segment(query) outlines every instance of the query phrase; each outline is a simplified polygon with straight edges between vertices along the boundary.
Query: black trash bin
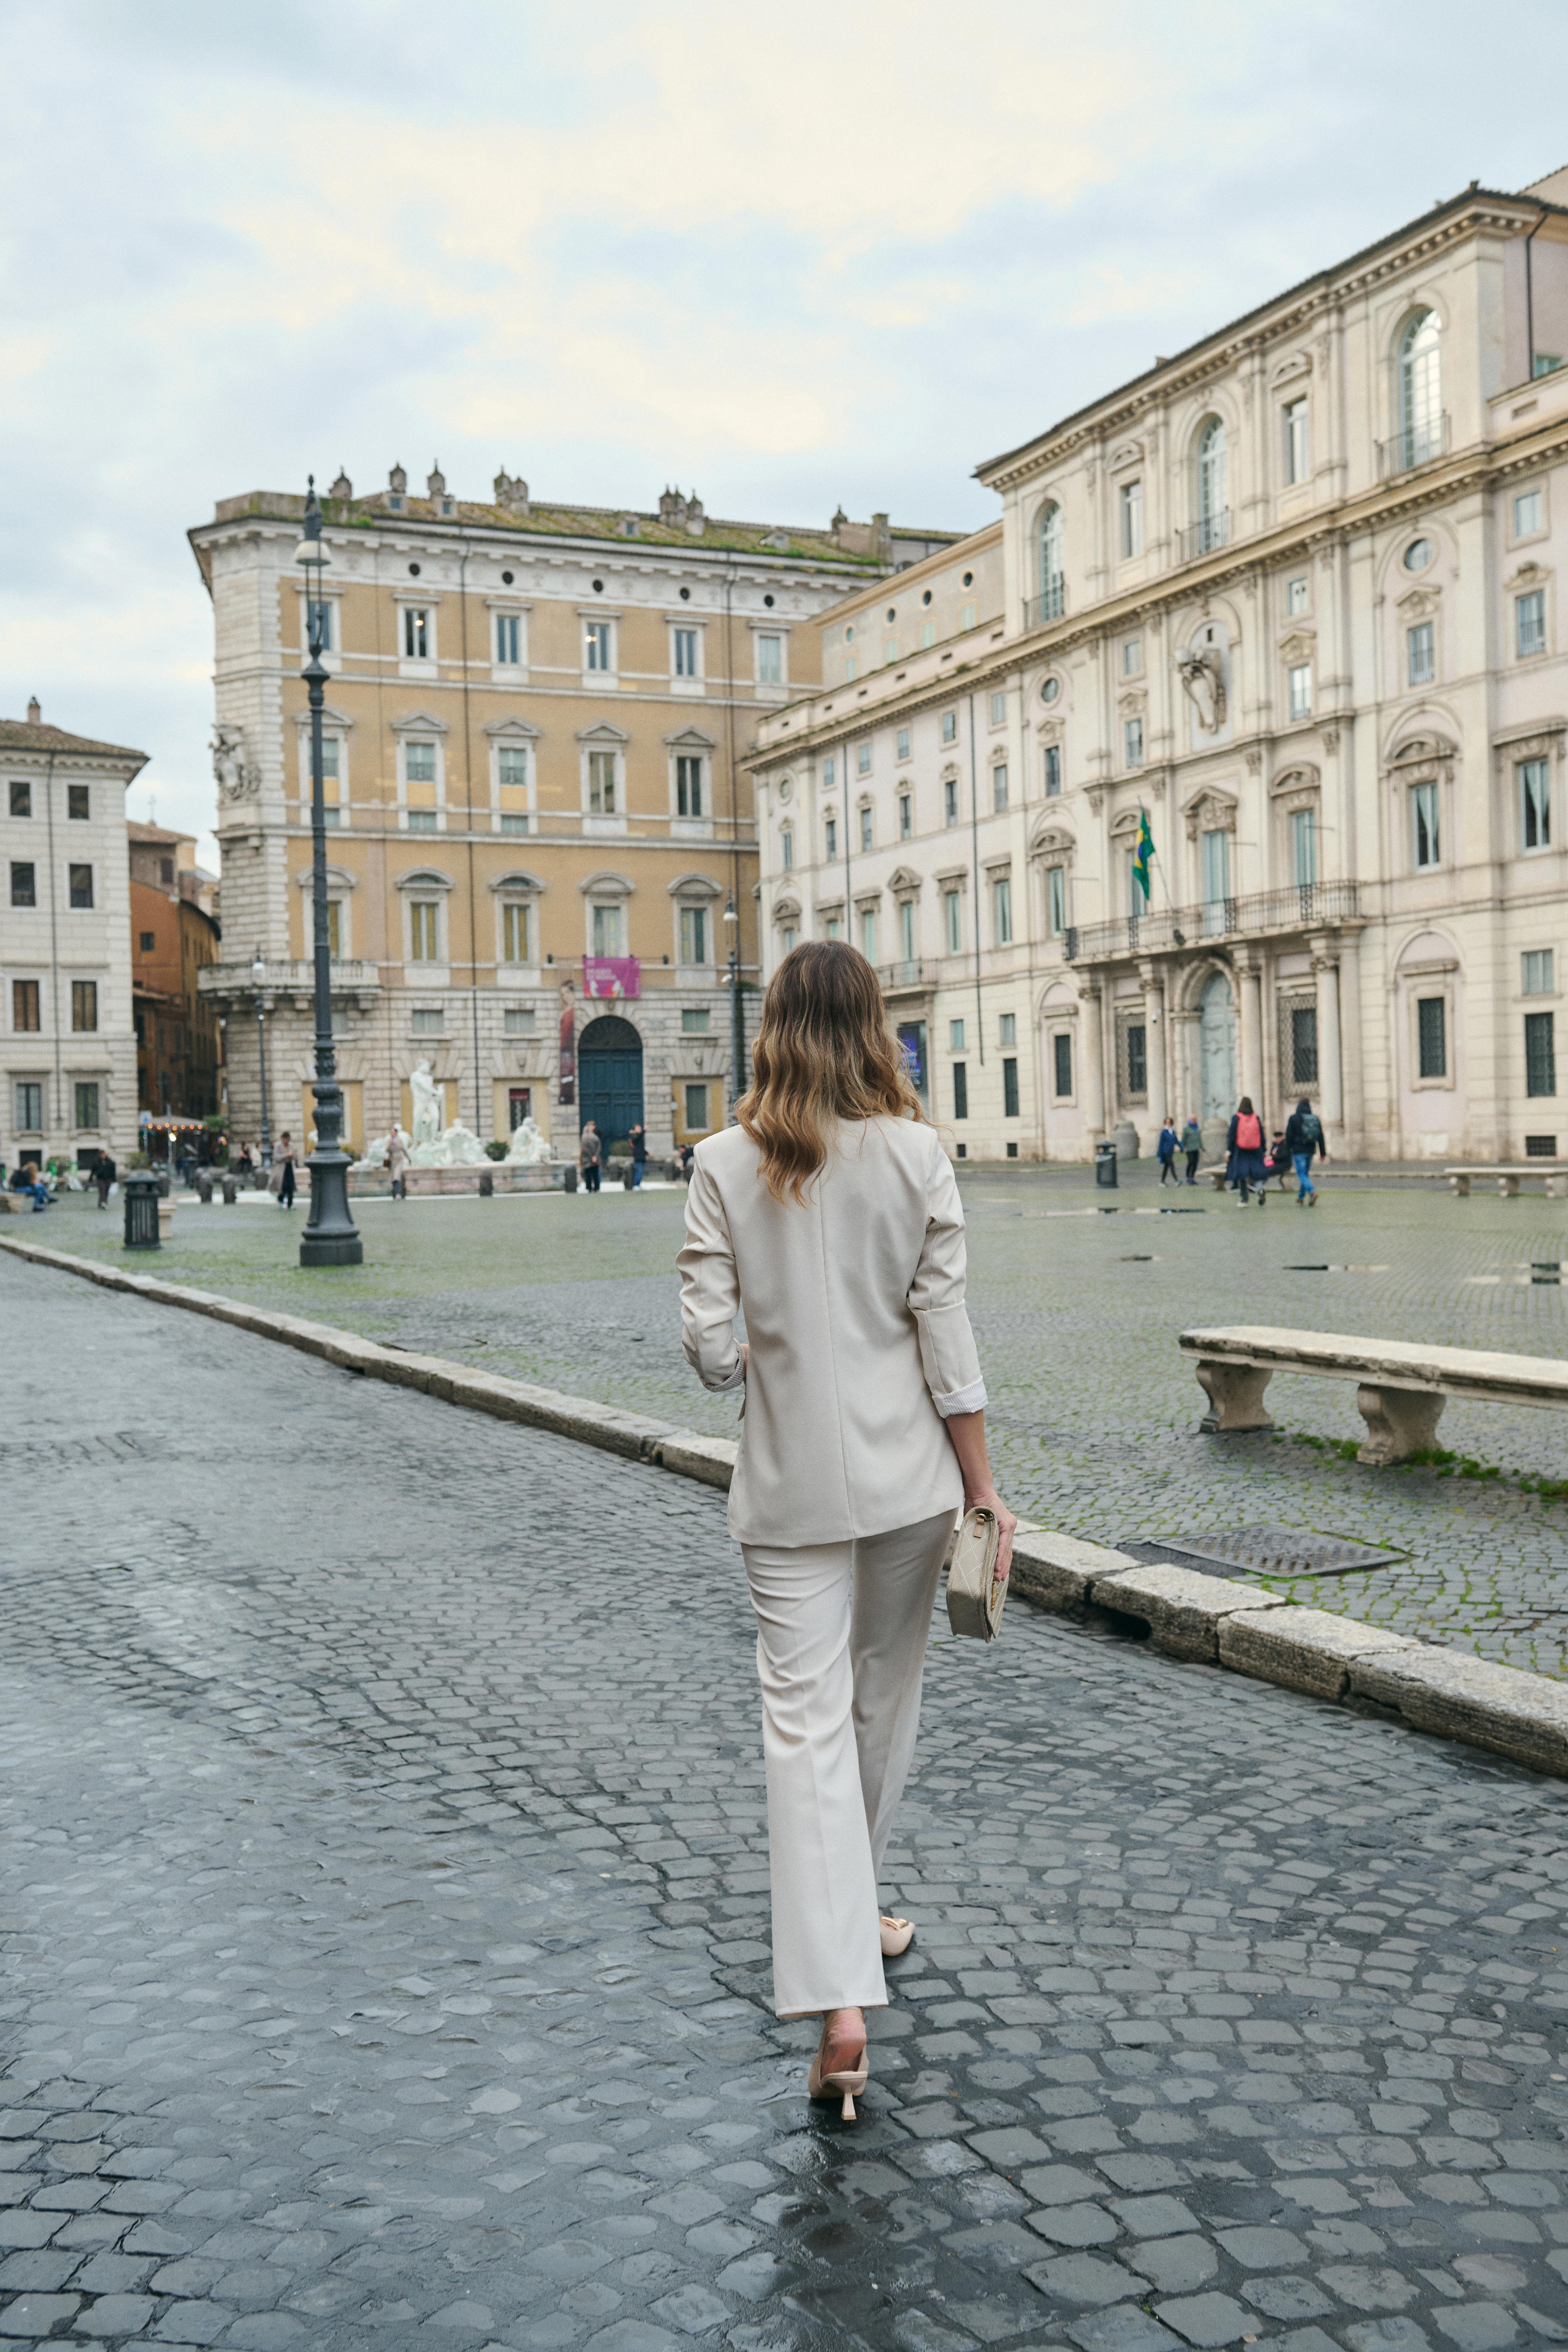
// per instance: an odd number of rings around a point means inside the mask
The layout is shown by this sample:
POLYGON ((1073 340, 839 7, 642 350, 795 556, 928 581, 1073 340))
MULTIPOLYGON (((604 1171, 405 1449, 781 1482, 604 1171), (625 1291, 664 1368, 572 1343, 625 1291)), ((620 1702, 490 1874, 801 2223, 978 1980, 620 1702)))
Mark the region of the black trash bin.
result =
POLYGON ((1095 1176, 1097 1187, 1117 1189, 1119 1184, 1117 1150, 1113 1143, 1104 1142, 1096 1146, 1095 1160, 1095 1176))
POLYGON ((129 1174, 122 1179, 121 1186, 124 1203, 124 1248, 161 1248, 158 1209, 161 1189, 157 1175, 146 1171, 129 1174))

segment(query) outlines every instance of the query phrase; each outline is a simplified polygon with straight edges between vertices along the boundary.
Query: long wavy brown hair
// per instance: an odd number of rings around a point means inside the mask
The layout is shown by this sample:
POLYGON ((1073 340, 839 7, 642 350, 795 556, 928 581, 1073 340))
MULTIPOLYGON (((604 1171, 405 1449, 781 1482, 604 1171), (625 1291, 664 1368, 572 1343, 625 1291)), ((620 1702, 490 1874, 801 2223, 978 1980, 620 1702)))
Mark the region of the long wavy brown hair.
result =
POLYGON ((737 1120, 762 1149, 762 1172, 774 1198, 800 1200, 827 1157, 830 1124, 884 1116, 922 1118, 900 1045, 890 1031, 875 968, 847 942, 829 940, 799 944, 779 964, 764 994, 760 1031, 752 1050, 753 1085, 737 1106, 737 1120))

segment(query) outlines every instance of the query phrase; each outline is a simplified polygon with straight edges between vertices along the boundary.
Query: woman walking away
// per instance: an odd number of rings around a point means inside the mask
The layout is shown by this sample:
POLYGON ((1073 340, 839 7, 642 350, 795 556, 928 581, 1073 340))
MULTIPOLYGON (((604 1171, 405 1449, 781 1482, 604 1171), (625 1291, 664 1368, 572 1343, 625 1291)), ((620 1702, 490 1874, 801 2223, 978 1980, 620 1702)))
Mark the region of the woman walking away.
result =
POLYGON ((1232 1182, 1239 1186, 1238 1206, 1246 1207, 1249 1195, 1249 1185, 1258 1188, 1259 1207, 1265 1205, 1265 1169, 1263 1128, 1249 1097, 1244 1095, 1229 1125, 1228 1142, 1232 1182))
POLYGON ((1203 1142, 1201 1128, 1195 1117, 1190 1115, 1181 1134, 1179 1148, 1185 1156, 1186 1165, 1185 1183, 1190 1186, 1195 1185, 1197 1169, 1203 1148, 1203 1142))
POLYGON ((1178 1146, 1176 1133, 1172 1118, 1167 1114, 1158 1139, 1157 1154, 1160 1165, 1160 1182, 1162 1189, 1167 1181, 1181 1182, 1173 1165, 1178 1146))
POLYGON ((741 1546, 757 1622, 769 1820, 775 2012, 785 2019, 821 2014, 822 2037, 807 2079, 810 2097, 840 2099, 847 2122, 867 2078, 865 2009, 886 2005, 883 1959, 908 1948, 912 1924, 878 1914, 878 1881, 916 1740, 925 1645, 942 1559, 960 1503, 994 1510, 1003 1531, 998 1572, 1008 1570, 1015 1519, 997 1498, 985 1452, 984 1389, 966 1310, 963 1219, 952 1168, 913 1092, 870 963, 845 941, 797 946, 777 968, 764 997, 751 1089, 737 1107, 737 1125, 698 1144, 680 1256, 684 1352, 709 1390, 746 1389, 728 1524, 741 1546), (737 1345, 733 1325, 743 1310, 749 1344, 737 1345))
POLYGON ((1311 1180, 1311 1161, 1315 1152, 1326 1162, 1328 1156, 1323 1129, 1307 1097, 1300 1098, 1286 1127, 1284 1141, 1298 1181, 1297 1205, 1316 1206, 1318 1196, 1311 1180))

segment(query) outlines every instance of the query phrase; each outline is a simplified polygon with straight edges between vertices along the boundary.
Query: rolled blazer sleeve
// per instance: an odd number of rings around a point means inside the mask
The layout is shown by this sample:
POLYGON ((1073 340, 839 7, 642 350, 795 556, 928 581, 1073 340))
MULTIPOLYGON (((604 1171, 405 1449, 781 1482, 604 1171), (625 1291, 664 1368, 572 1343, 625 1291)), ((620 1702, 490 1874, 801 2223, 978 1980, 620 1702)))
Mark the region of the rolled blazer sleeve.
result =
POLYGON ((729 1391, 743 1384, 745 1368, 733 1328, 740 1304, 740 1289, 732 1244, 720 1193, 698 1155, 688 1191, 685 1217, 687 1240, 677 1259, 680 1279, 683 1355, 709 1391, 729 1391))
POLYGON ((917 1323, 922 1369, 936 1411, 943 1418, 984 1409, 987 1399, 965 1303, 966 1258, 963 1219, 956 1181, 949 1160, 933 1139, 927 1197, 927 1228, 921 1258, 907 1297, 917 1323))

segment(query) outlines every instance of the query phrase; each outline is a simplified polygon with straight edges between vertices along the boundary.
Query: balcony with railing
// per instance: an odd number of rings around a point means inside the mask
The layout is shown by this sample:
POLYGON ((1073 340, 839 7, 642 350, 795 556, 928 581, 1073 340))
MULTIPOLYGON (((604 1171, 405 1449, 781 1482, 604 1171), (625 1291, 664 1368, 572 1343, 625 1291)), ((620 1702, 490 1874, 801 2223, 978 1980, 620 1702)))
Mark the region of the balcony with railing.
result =
POLYGON ((1065 934, 1065 953, 1069 961, 1090 962, 1202 948, 1205 943, 1312 929, 1356 918, 1358 885, 1352 881, 1297 885, 1269 892, 1220 898, 1194 906, 1163 910, 1070 929, 1065 934))
POLYGON ((1038 596, 1026 600, 1025 605, 1025 628, 1031 629, 1063 618, 1067 610, 1067 595, 1065 574, 1056 573, 1047 576, 1043 584, 1043 593, 1038 596))
POLYGON ((1217 551, 1229 543, 1231 536, 1231 517, 1229 508, 1226 507, 1202 516, 1193 524, 1177 530, 1177 562, 1184 563, 1217 551))
POLYGON ((1390 439, 1376 444, 1378 478, 1384 480, 1413 469, 1447 454, 1450 444, 1450 416, 1446 413, 1405 426, 1390 439))
POLYGON ((879 975, 884 997, 928 992, 934 987, 937 974, 936 962, 927 959, 914 959, 879 966, 879 975))

